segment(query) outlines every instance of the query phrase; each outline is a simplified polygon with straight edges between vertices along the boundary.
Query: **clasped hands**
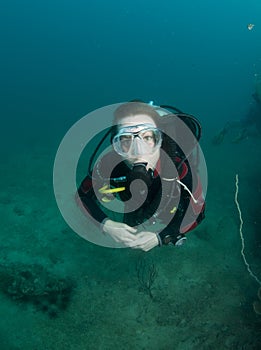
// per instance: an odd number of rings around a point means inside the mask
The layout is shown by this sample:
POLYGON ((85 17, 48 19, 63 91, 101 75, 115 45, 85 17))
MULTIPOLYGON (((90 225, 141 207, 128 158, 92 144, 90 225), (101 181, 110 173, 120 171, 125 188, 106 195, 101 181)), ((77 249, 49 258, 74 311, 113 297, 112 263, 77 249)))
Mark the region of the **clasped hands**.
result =
POLYGON ((124 223, 118 222, 108 219, 106 219, 103 224, 103 232, 110 235, 115 242, 122 243, 125 247, 129 247, 135 249, 140 249, 144 251, 149 251, 160 243, 159 242, 156 233, 148 231, 143 231, 136 234, 137 229, 128 225, 124 223))

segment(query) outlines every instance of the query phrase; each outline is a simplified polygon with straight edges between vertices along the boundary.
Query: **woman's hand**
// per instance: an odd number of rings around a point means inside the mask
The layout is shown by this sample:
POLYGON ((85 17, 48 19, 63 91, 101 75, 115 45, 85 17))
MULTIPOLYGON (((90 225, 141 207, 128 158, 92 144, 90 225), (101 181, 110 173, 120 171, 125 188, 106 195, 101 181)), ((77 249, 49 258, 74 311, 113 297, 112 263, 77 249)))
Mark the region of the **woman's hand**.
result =
POLYGON ((136 239, 129 244, 129 247, 136 249, 141 249, 144 251, 148 251, 155 247, 159 245, 159 241, 157 237, 156 233, 147 231, 143 231, 134 236, 136 239))
POLYGON ((106 219, 103 225, 103 232, 110 235, 113 239, 115 241, 119 243, 123 243, 126 247, 129 247, 132 242, 136 240, 137 236, 135 234, 138 230, 124 223, 118 222, 108 219, 106 219))
POLYGON ((126 247, 129 247, 135 249, 140 249, 144 251, 148 251, 155 247, 159 245, 159 242, 156 234, 152 232, 147 231, 143 231, 137 234, 136 235, 137 229, 128 225, 124 223, 118 222, 108 219, 106 219, 103 225, 103 232, 110 235, 116 242, 121 243, 126 247))

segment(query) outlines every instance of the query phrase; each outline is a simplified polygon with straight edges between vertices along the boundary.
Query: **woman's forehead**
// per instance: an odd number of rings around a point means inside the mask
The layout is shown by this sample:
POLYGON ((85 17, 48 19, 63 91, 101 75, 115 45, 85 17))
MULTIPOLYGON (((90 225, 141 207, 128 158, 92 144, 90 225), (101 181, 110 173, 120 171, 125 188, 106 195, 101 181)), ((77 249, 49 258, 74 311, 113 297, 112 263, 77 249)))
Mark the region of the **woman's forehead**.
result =
POLYGON ((140 115, 131 116, 127 116, 121 119, 120 121, 120 125, 123 126, 129 126, 143 124, 148 124, 152 125, 156 127, 156 125, 152 117, 149 116, 145 114, 138 114, 140 115))

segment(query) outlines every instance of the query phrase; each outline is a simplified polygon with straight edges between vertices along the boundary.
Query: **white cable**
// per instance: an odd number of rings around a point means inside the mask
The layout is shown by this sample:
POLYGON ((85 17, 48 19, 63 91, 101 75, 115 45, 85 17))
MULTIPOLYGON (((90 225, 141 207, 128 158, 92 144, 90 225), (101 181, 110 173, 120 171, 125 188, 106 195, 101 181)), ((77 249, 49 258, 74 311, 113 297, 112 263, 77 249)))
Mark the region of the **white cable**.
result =
POLYGON ((173 179, 167 178, 162 178, 162 180, 167 181, 176 181, 181 185, 182 185, 185 190, 189 193, 191 197, 195 204, 196 203, 197 205, 198 201, 199 200, 196 200, 194 196, 187 186, 183 183, 177 178, 171 178, 173 179))
POLYGON ((198 203, 198 202, 195 198, 192 193, 184 183, 183 183, 178 179, 176 179, 177 182, 184 187, 185 190, 189 192, 187 193, 189 193, 191 197, 194 202, 194 203, 198 203))

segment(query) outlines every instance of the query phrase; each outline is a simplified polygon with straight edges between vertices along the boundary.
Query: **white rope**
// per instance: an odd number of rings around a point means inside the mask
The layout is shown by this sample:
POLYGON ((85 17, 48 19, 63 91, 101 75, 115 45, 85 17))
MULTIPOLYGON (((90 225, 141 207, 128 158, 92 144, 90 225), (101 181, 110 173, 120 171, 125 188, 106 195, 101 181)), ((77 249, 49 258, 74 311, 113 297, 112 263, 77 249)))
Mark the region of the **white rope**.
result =
POLYGON ((238 174, 236 174, 236 179, 235 183, 236 187, 235 196, 235 201, 239 215, 240 223, 239 231, 241 240, 241 254, 245 265, 251 277, 255 279, 257 283, 261 286, 261 282, 258 278, 252 271, 249 264, 246 259, 244 251, 245 249, 245 243, 243 234, 242 230, 243 226, 243 221, 241 211, 238 200, 238 188, 239 190, 238 182, 239 182, 238 178, 238 174))
POLYGON ((183 183, 177 178, 171 178, 173 179, 167 178, 162 178, 162 180, 167 181, 176 181, 189 193, 191 197, 195 204, 196 203, 197 205, 198 201, 199 200, 196 200, 194 196, 187 186, 183 183))

